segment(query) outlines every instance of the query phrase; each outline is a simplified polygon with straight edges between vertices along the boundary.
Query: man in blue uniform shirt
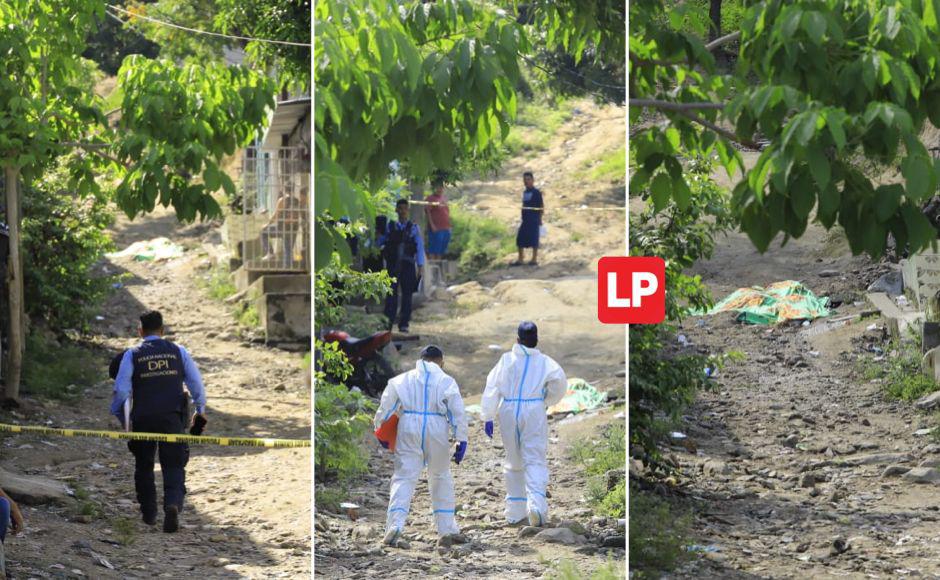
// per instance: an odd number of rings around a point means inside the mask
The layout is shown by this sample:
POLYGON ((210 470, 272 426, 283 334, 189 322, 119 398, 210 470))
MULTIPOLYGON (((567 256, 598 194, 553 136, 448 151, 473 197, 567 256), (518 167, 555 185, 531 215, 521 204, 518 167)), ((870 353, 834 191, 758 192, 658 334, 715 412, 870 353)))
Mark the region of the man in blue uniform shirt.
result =
POLYGON ((424 244, 418 226, 408 219, 409 211, 409 204, 407 199, 399 199, 396 204, 397 221, 388 222, 376 241, 381 248, 386 270, 395 280, 392 285, 391 293, 386 299, 384 314, 388 319, 389 329, 393 326, 397 317, 400 332, 408 332, 412 308, 412 294, 417 290, 419 277, 416 269, 424 268, 425 260, 424 244), (401 292, 401 309, 398 313, 398 296, 401 292))
MULTIPOLYGON (((143 341, 140 345, 126 351, 121 360, 115 381, 111 410, 125 428, 124 405, 129 398, 133 402, 130 418, 130 430, 140 432, 182 434, 189 423, 187 395, 183 388, 184 382, 192 396, 197 415, 204 419, 206 397, 200 374, 192 358, 185 349, 162 338, 164 332, 162 314, 151 310, 140 317, 139 333, 143 341)), ((135 457, 135 487, 144 522, 151 526, 157 522, 157 498, 154 474, 154 459, 158 450, 163 479, 164 495, 164 532, 176 532, 179 526, 178 515, 183 506, 185 491, 185 467, 189 458, 188 444, 147 441, 129 441, 128 447, 135 457)))

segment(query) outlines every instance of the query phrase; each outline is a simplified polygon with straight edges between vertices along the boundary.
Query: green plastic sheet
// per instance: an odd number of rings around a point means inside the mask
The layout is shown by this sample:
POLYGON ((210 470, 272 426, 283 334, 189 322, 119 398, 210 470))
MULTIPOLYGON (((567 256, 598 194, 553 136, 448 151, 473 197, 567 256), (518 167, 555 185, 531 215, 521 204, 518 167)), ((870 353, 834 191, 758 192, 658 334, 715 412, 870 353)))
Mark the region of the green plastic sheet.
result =
POLYGON ((738 289, 713 307, 707 314, 712 315, 724 312, 738 312, 738 320, 747 324, 768 325, 776 324, 788 320, 813 320, 831 315, 828 306, 830 299, 817 297, 801 283, 793 281, 782 281, 770 285, 765 288, 755 287, 738 289))
POLYGON ((607 392, 600 392, 586 381, 579 378, 570 378, 568 381, 568 387, 565 396, 557 403, 547 410, 548 415, 567 413, 577 413, 593 409, 599 406, 607 400, 607 392))

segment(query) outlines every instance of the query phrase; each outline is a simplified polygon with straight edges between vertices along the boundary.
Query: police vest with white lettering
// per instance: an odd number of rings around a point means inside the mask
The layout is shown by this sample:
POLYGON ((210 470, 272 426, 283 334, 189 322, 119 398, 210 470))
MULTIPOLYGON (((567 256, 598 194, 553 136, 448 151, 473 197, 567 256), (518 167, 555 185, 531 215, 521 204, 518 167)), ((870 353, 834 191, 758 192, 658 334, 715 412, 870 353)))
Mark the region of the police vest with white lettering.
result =
POLYGON ((180 348, 164 339, 146 341, 141 345, 132 349, 133 365, 132 385, 133 397, 132 419, 138 419, 145 416, 157 416, 182 412, 184 403, 183 379, 184 369, 180 348))

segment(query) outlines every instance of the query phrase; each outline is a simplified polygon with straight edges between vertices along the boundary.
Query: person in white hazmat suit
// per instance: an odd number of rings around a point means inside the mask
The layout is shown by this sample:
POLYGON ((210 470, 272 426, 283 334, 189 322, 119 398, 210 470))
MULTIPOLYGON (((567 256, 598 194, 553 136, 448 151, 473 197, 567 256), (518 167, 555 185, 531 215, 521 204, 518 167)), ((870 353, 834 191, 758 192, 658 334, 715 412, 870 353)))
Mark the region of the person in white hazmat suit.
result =
POLYGON ((455 518, 455 498, 453 478, 450 470, 451 448, 448 436, 453 436, 458 443, 453 458, 458 465, 462 460, 467 449, 468 429, 463 401, 456 381, 442 370, 443 353, 439 347, 430 344, 422 350, 416 368, 391 379, 383 393, 374 421, 377 428, 394 414, 399 414, 394 460, 395 467, 392 479, 384 543, 391 546, 397 545, 403 531, 417 481, 424 467, 428 467, 428 477, 433 513, 441 543, 464 543, 465 539, 460 533, 455 518))
POLYGON ((511 525, 527 520, 530 525, 541 526, 548 522, 548 506, 546 494, 549 477, 547 457, 548 429, 547 408, 561 400, 567 391, 567 377, 557 362, 537 349, 538 340, 537 327, 533 322, 525 321, 519 324, 517 343, 510 352, 504 353, 495 367, 489 373, 481 402, 485 433, 492 439, 494 420, 498 415, 500 432, 506 454, 504 469, 507 491, 504 515, 511 525))

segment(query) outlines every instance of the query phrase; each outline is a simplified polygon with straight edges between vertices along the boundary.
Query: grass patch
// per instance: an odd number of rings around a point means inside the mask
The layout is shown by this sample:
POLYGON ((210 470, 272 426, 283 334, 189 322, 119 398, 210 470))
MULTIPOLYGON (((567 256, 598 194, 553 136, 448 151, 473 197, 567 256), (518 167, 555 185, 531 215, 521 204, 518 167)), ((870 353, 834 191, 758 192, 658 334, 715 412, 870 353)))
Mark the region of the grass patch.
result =
POLYGON ((78 486, 74 486, 74 496, 77 501, 72 508, 73 515, 78 516, 84 516, 93 519, 97 519, 103 516, 103 512, 101 507, 98 503, 91 499, 91 495, 86 488, 78 486))
POLYGON ((633 578, 660 578, 663 572, 672 570, 689 558, 688 548, 691 543, 688 536, 691 525, 691 515, 671 506, 669 502, 658 496, 642 491, 631 484, 630 492, 629 537, 629 566, 633 578))
POLYGON ((387 329, 387 318, 381 313, 369 313, 360 308, 347 308, 347 317, 342 326, 349 333, 354 336, 361 337, 369 336, 374 333, 387 329))
POLYGON ((623 423, 613 423, 605 427, 599 439, 583 439, 575 442, 570 449, 570 455, 574 462, 584 468, 589 477, 585 493, 586 498, 598 514, 613 517, 624 517, 626 502, 624 478, 607 477, 608 472, 614 472, 621 475, 625 472, 626 454, 625 430, 623 423))
POLYGON ((623 182, 626 174, 626 166, 625 145, 618 148, 603 155, 598 163, 588 159, 584 162, 583 167, 576 175, 581 179, 587 179, 597 182, 623 182))
POLYGON ((892 341, 885 350, 886 355, 883 361, 876 362, 869 360, 862 363, 861 374, 867 380, 881 379, 883 391, 889 400, 913 401, 936 390, 936 384, 933 378, 922 371, 922 358, 918 341, 902 342, 892 341))
POLYGON ((450 215, 452 226, 452 237, 448 254, 457 256, 460 277, 470 279, 504 256, 513 252, 515 248, 515 239, 505 223, 497 219, 470 212, 456 204, 451 204, 450 215))
POLYGON ((111 526, 114 532, 117 541, 124 546, 129 546, 133 544, 137 536, 137 531, 135 521, 130 518, 124 517, 119 517, 111 521, 111 526))
POLYGON ((236 293, 237 289, 231 279, 230 273, 227 268, 220 264, 216 264, 204 275, 200 277, 200 284, 211 298, 221 301, 236 293))
POLYGON ((580 570, 575 562, 568 560, 562 560, 546 577, 552 580, 582 580, 586 579, 595 580, 619 580, 625 578, 622 565, 609 559, 605 564, 588 575, 580 570))
POLYGON ((261 327, 261 322, 259 313, 254 304, 244 303, 241 309, 238 313, 236 319, 239 325, 252 329, 256 329, 261 327))
POLYGON ((503 145, 505 154, 511 156, 523 154, 531 154, 547 150, 558 129, 566 122, 570 120, 574 106, 571 101, 563 100, 549 101, 545 100, 521 101, 517 113, 517 119, 503 145))
POLYGON ((340 509, 340 505, 346 497, 343 491, 338 489, 322 486, 316 490, 316 505, 332 512, 338 512, 340 509))
POLYGON ((26 348, 23 361, 23 389, 31 394, 60 399, 74 399, 81 395, 82 387, 97 383, 106 377, 106 365, 95 356, 90 356, 89 350, 64 340, 61 345, 36 331, 26 337, 26 348))

